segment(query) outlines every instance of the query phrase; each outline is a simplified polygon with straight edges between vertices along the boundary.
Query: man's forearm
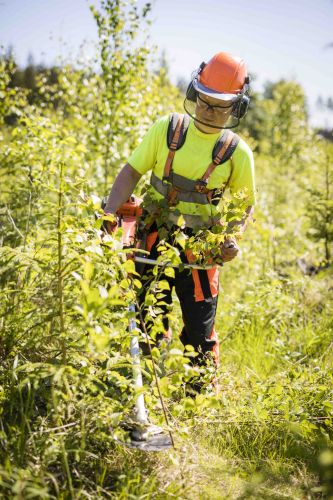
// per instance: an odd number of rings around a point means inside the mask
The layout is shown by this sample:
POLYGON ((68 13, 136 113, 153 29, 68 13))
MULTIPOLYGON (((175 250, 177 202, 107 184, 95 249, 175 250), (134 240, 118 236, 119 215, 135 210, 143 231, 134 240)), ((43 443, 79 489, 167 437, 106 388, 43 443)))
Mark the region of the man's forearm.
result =
POLYGON ((141 176, 138 172, 133 169, 129 164, 126 164, 120 172, 116 178, 111 190, 104 211, 106 213, 110 213, 115 214, 116 212, 123 203, 127 201, 137 184, 141 176))

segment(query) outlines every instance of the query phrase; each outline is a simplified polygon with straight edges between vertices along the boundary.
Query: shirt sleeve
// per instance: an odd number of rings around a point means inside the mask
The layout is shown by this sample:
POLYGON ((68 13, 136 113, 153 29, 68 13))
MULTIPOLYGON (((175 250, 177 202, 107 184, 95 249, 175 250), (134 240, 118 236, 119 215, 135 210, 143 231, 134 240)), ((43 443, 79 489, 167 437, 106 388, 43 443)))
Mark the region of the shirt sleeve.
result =
POLYGON ((232 157, 233 169, 229 185, 230 190, 233 200, 234 205, 242 205, 244 208, 255 205, 255 177, 253 153, 247 144, 241 139, 232 157))
POLYGON ((138 173, 142 175, 154 168, 156 162, 158 147, 158 145, 161 135, 160 133, 165 121, 165 117, 155 122, 145 135, 141 142, 129 157, 128 162, 138 173))

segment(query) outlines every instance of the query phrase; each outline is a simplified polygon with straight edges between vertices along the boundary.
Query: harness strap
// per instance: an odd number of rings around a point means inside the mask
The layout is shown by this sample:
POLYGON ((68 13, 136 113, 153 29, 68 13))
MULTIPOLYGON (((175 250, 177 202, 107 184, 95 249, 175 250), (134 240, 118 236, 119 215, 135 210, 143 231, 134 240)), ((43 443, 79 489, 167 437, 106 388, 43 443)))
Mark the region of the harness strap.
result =
MULTIPOLYGON (((172 142, 178 121, 179 117, 179 113, 172 113, 169 118, 169 122, 167 134, 167 145, 168 149, 169 149, 172 142)), ((184 114, 184 118, 182 127, 181 131, 181 135, 177 145, 177 150, 181 148, 184 144, 186 139, 186 137, 190 122, 190 118, 188 114, 184 114)))
POLYGON ((217 153, 214 158, 210 165, 208 167, 205 173, 202 177, 201 179, 205 184, 208 183, 208 180, 210 176, 215 169, 220 164, 225 153, 230 145, 232 141, 234 136, 233 132, 229 131, 225 141, 223 142, 222 146, 217 153))
POLYGON ((168 178, 172 169, 172 164, 176 150, 178 149, 178 144, 180 139, 182 139, 181 134, 182 125, 184 120, 184 115, 179 115, 178 120, 174 134, 171 143, 169 147, 169 151, 167 159, 165 164, 163 176, 164 178, 168 178))
POLYGON ((168 197, 168 204, 171 206, 175 206, 178 202, 178 196, 179 190, 173 185, 171 189, 168 192, 167 199, 168 197))
MULTIPOLYGON (((177 205, 180 196, 183 190, 181 186, 175 185, 172 175, 173 175, 172 166, 176 151, 181 148, 185 141, 186 136, 189 124, 189 116, 175 113, 170 116, 170 119, 167 136, 167 144, 169 150, 164 169, 162 183, 167 187, 165 195, 169 206, 173 206, 177 205)), ((223 133, 215 144, 212 156, 212 160, 202 178, 196 181, 192 181, 194 185, 194 189, 198 194, 205 195, 208 203, 212 203, 215 195, 216 189, 208 189, 207 186, 209 178, 217 166, 222 164, 230 159, 238 144, 239 138, 236 134, 229 130, 223 133)), ((231 176, 231 173, 227 184, 227 186, 231 176)))

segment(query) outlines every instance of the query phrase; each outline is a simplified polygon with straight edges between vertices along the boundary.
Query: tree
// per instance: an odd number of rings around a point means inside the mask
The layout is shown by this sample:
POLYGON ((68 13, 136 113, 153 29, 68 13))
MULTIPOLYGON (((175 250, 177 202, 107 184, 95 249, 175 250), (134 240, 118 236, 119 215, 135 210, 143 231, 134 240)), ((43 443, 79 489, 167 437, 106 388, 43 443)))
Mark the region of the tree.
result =
POLYGON ((36 86, 36 68, 34 62, 33 55, 30 53, 28 57, 28 63, 25 69, 24 70, 24 86, 29 89, 33 90, 36 86))
POLYGON ((324 102, 322 97, 323 96, 319 95, 316 102, 316 105, 319 110, 323 110, 324 106, 324 102))
POLYGON ((91 9, 97 24, 99 39, 100 61, 102 73, 102 78, 99 84, 99 100, 97 104, 95 143, 102 156, 104 176, 104 191, 108 190, 111 180, 122 156, 121 151, 124 131, 131 131, 131 139, 134 144, 138 131, 138 125, 144 121, 140 113, 145 93, 149 91, 149 78, 147 65, 149 50, 145 39, 142 43, 137 43, 138 35, 144 35, 147 26, 150 3, 145 3, 140 13, 134 0, 127 2, 123 0, 102 0, 99 10, 92 5, 91 9))
POLYGON ((309 196, 308 210, 307 215, 310 221, 311 228, 308 231, 308 236, 313 240, 317 242, 323 242, 324 248, 324 253, 326 262, 331 262, 331 246, 333 239, 333 157, 333 150, 332 145, 325 142, 323 149, 322 160, 319 165, 318 180, 317 184, 312 188, 308 189, 309 196))
POLYGON ((327 108, 331 111, 333 111, 333 98, 331 97, 330 96, 327 100, 327 105, 326 103, 327 108))

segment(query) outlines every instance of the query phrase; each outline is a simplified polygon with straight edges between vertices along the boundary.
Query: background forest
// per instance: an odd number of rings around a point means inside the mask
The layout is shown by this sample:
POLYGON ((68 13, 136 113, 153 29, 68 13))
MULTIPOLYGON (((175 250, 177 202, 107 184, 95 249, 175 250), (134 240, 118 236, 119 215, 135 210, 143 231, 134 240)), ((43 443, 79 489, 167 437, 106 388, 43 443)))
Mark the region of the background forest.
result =
MULTIPOLYGON (((175 335, 169 353, 154 352, 176 446, 171 452, 147 454, 119 446, 114 439, 123 436, 120 424, 132 408, 136 395, 131 383, 127 305, 133 300, 129 285, 131 266, 119 244, 119 236, 101 246, 100 224, 95 215, 117 172, 155 119, 173 111, 182 112, 183 93, 169 82, 166 64, 152 71, 152 54, 142 35, 149 27, 150 4, 139 12, 134 1, 104 1, 99 9, 92 9, 99 35, 99 71, 77 64, 26 70, 34 84, 22 83, 22 72, 9 54, 0 59, 0 167, 1 189, 0 218, 0 490, 2 498, 186 498, 190 499, 253 498, 333 498, 333 341, 332 337, 333 141, 332 131, 318 132, 309 126, 305 96, 302 87, 291 80, 268 83, 263 93, 252 94, 250 111, 238 131, 255 151, 258 196, 255 220, 242 240, 242 255, 222 269, 217 328, 221 343, 220 396, 199 395, 194 399, 184 397, 182 385, 188 374, 188 362, 175 335)), ((164 425, 149 357, 141 361, 145 372, 145 397, 153 422, 164 425)), ((175 334, 180 326, 177 305, 171 317, 175 334)), ((157 307, 160 289, 154 288, 148 298, 157 307)))

